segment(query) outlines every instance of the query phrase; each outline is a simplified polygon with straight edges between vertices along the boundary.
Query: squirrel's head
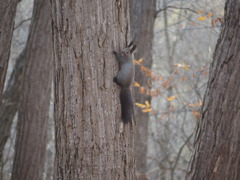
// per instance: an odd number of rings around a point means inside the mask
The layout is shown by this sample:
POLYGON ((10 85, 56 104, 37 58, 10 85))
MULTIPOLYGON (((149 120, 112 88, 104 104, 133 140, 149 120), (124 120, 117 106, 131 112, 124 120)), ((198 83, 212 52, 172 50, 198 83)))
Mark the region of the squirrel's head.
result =
POLYGON ((122 55, 127 56, 131 56, 134 52, 136 48, 136 44, 132 43, 134 42, 132 40, 129 45, 127 47, 122 50, 122 55))

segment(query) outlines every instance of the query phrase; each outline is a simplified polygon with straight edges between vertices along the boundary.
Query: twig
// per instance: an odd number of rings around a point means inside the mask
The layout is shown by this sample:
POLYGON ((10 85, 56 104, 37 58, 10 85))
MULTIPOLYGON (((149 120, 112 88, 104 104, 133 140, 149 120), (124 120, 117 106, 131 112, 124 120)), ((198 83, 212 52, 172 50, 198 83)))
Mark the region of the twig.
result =
POLYGON ((159 13, 168 9, 178 9, 187 10, 192 12, 198 14, 195 10, 189 8, 181 7, 171 6, 167 6, 165 7, 160 9, 156 11, 155 18, 158 14, 159 13))
POLYGON ((16 29, 24 23, 30 20, 31 20, 31 18, 27 18, 29 19, 26 19, 20 22, 18 25, 14 27, 14 31, 16 29))

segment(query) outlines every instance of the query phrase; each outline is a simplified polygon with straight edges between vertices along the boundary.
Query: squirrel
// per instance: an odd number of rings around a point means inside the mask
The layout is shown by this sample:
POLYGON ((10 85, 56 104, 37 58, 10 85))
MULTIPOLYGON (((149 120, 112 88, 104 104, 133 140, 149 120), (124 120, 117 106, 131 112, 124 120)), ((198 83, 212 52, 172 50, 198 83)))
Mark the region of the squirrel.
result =
POLYGON ((121 111, 121 117, 123 122, 126 123, 130 122, 132 120, 133 110, 133 99, 131 89, 130 90, 134 77, 135 72, 132 55, 137 46, 131 40, 130 44, 119 53, 115 51, 113 51, 114 55, 115 55, 117 60, 120 64, 120 69, 116 77, 113 78, 113 81, 121 87, 120 95, 121 111))

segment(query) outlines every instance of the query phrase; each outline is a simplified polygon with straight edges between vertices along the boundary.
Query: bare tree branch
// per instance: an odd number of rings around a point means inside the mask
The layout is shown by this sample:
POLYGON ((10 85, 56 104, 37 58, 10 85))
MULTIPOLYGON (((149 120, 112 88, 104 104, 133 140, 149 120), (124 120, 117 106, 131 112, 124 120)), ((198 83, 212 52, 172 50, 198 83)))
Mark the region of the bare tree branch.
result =
POLYGON ((18 25, 14 27, 14 30, 21 26, 22 24, 26 22, 31 20, 31 18, 27 18, 29 19, 22 20, 18 25))
POLYGON ((194 10, 190 8, 181 7, 171 6, 167 6, 165 7, 160 9, 156 11, 155 17, 161 12, 166 10, 169 9, 178 9, 190 11, 197 14, 198 13, 194 10))

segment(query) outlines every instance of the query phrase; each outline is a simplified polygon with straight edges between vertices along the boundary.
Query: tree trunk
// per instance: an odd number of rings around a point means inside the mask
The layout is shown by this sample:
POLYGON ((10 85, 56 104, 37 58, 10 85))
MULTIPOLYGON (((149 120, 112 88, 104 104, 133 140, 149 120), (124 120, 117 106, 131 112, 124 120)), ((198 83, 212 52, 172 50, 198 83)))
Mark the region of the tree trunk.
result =
POLYGON ((119 67, 112 52, 114 50, 118 51, 124 47, 130 40, 129 36, 130 32, 129 21, 129 9, 127 0, 107 1, 89 1, 85 0, 73 1, 64 1, 54 0, 52 8, 53 16, 54 38, 55 76, 55 101, 56 147, 55 172, 55 179, 88 180, 86 179, 103 180, 117 179, 126 180, 135 179, 134 135, 135 123, 130 123, 123 125, 120 118, 121 110, 119 98, 119 87, 113 82, 113 78, 117 73, 119 67))
MULTIPOLYGON (((131 33, 133 38, 136 42, 137 46, 137 51, 135 54, 135 59, 143 58, 143 65, 151 70, 152 62, 152 48, 154 27, 156 8, 156 0, 131 0, 130 12, 131 14, 131 33)), ((137 151, 136 158, 137 170, 143 174, 147 169, 147 149, 148 129, 149 113, 142 113, 141 108, 136 108, 136 118, 135 116, 136 122, 136 153, 137 151)), ((135 72, 135 81, 139 83, 140 85, 145 86, 152 83, 149 81, 149 77, 146 77, 138 68, 135 72)), ((139 94, 137 87, 135 90, 135 102, 141 103, 145 104, 145 101, 151 101, 151 97, 145 94, 139 94)), ((150 87, 147 88, 150 89, 150 87)))
POLYGON ((49 109, 49 104, 51 84, 52 51, 50 17, 50 3, 46 0, 35 0, 32 21, 30 28, 30 32, 26 48, 25 56, 26 60, 26 65, 23 80, 23 85, 20 102, 19 113, 19 117, 17 126, 16 149, 13 167, 12 180, 41 180, 44 167, 47 131, 47 125, 49 109))
POLYGON ((3 89, 7 70, 10 53, 12 36, 13 36, 14 21, 16 12, 17 5, 19 1, 20 0, 0 0, 0 101, 1 103, 3 89))
POLYGON ((3 161, 3 153, 5 145, 10 135, 11 127, 14 117, 18 109, 19 101, 21 90, 23 78, 23 71, 25 63, 25 59, 24 54, 25 56, 25 50, 23 50, 23 51, 19 56, 14 67, 14 69, 12 73, 6 89, 3 95, 2 100, 0 103, 0 119, 1 117, 0 124, 0 163, 3 164, 2 159, 3 161))
POLYGON ((225 14, 223 27, 215 50, 213 63, 210 70, 211 73, 202 109, 202 115, 199 123, 195 140, 195 152, 191 164, 191 168, 186 179, 197 180, 205 179, 230 180, 236 180, 240 179, 240 152, 239 154, 240 146, 239 140, 240 138, 240 83, 239 79, 240 75, 240 30, 239 28, 240 20, 239 10, 240 6, 240 0, 227 0, 225 8, 225 14))

